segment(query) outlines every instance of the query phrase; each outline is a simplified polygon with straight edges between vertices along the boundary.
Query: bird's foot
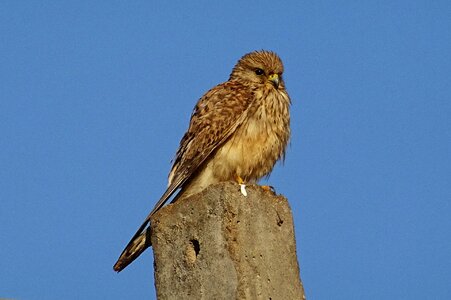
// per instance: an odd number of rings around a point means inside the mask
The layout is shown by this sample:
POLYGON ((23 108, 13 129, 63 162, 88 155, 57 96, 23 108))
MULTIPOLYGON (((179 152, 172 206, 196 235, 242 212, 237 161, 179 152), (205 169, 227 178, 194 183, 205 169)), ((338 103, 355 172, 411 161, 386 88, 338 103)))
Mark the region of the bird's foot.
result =
POLYGON ((244 181, 239 175, 235 175, 235 179, 240 186, 240 190, 243 195, 243 196, 247 197, 246 185, 245 185, 244 181))
POLYGON ((270 192, 275 195, 276 193, 276 191, 274 187, 273 186, 265 185, 261 185, 263 186, 259 186, 265 191, 270 192))

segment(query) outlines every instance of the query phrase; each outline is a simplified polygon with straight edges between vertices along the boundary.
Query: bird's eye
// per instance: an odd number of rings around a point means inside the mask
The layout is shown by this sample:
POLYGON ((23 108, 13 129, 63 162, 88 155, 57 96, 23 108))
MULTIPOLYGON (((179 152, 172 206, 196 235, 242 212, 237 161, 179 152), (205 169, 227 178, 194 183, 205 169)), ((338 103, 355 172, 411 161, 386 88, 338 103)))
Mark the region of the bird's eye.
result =
POLYGON ((255 69, 255 74, 258 75, 263 75, 264 73, 264 71, 262 69, 258 68, 255 69))

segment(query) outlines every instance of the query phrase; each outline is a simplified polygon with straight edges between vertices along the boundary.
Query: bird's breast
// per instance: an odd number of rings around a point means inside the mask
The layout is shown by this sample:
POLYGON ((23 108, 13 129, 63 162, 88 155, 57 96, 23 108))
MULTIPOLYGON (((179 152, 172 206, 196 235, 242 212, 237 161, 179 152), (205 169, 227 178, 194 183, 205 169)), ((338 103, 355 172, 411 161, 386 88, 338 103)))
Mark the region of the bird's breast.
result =
POLYGON ((214 176, 221 180, 233 180, 237 174, 247 182, 253 182, 270 173, 276 161, 282 157, 288 142, 290 134, 289 121, 289 97, 285 94, 276 93, 278 95, 267 95, 254 103, 254 106, 249 109, 247 117, 242 124, 217 152, 214 156, 211 162, 214 176))

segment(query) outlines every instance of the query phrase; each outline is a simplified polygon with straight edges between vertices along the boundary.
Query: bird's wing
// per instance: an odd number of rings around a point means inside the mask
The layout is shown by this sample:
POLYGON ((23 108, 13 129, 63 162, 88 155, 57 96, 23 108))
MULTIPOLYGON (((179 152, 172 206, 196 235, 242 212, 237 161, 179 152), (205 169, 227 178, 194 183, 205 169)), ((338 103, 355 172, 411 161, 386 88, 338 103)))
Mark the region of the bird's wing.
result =
POLYGON ((169 177, 169 186, 144 221, 123 251, 113 269, 119 272, 140 255, 145 249, 151 245, 150 238, 150 228, 145 229, 150 223, 151 216, 163 206, 177 189, 183 186, 218 147, 224 143, 236 130, 243 122, 247 115, 248 109, 251 105, 253 97, 253 92, 246 88, 241 84, 235 81, 229 81, 215 87, 209 91, 200 99, 195 107, 191 117, 189 128, 181 140, 169 177))

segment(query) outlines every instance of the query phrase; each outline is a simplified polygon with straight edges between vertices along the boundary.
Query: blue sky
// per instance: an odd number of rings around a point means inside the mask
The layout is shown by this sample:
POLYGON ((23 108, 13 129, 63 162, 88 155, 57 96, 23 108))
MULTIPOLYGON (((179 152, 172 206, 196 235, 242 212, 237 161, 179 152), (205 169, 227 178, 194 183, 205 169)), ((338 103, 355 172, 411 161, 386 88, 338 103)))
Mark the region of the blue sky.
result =
POLYGON ((451 58, 451 1, 251 1, 247 2, 229 1, 214 5, 209 1, 172 2, 126 1, 2 1, 0 5, 0 258, 0 297, 25 299, 154 299, 152 252, 148 251, 122 273, 113 273, 112 266, 123 248, 165 188, 171 159, 186 128, 194 104, 209 88, 226 80, 237 59, 251 50, 266 49, 277 51, 285 63, 285 81, 292 100, 292 138, 285 164, 277 166, 268 182, 288 198, 293 211, 301 276, 309 299, 451 299, 451 58))

